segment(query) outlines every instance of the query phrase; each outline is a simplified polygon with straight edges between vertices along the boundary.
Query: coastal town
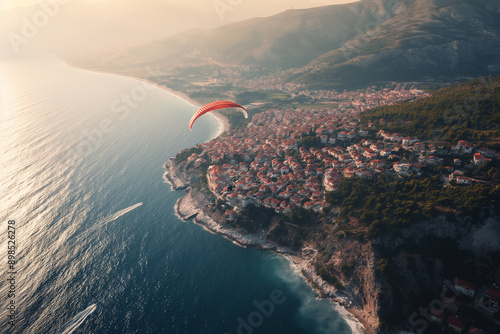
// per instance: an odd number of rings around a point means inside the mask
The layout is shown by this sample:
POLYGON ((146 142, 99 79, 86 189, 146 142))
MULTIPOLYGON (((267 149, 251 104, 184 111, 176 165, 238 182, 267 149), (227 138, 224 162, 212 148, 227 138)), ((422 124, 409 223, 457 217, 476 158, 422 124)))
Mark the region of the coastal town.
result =
MULTIPOLYGON (((335 221, 335 212, 327 196, 336 192, 345 179, 382 180, 389 182, 416 177, 434 177, 444 187, 470 187, 475 184, 488 184, 480 177, 471 177, 469 172, 500 159, 500 152, 469 140, 461 139, 449 145, 383 129, 380 125, 389 124, 383 119, 363 121, 363 113, 377 107, 421 100, 431 95, 410 83, 394 83, 389 87, 381 88, 373 87, 351 91, 313 91, 298 87, 288 87, 293 94, 311 97, 316 102, 298 106, 263 108, 258 104, 246 105, 252 116, 246 125, 233 128, 212 140, 181 152, 165 166, 174 175, 172 165, 182 164, 182 174, 204 181, 219 211, 214 221, 207 212, 194 209, 187 205, 177 205, 187 210, 179 215, 184 219, 199 215, 195 220, 212 232, 222 234, 239 244, 250 245, 258 244, 264 249, 278 249, 282 253, 295 254, 263 236, 246 235, 233 229, 237 221, 251 208, 264 208, 278 217, 290 215, 299 210, 319 216, 327 213, 335 221)), ((470 319, 484 316, 489 321, 498 322, 500 300, 498 279, 493 285, 468 281, 460 277, 447 277, 453 282, 443 286, 442 296, 447 296, 442 308, 430 307, 427 312, 416 313, 410 321, 425 321, 425 327, 457 333, 490 333, 481 329, 481 323, 470 319)), ((319 277, 308 259, 304 275, 312 285, 323 286, 319 291, 329 291, 323 277, 319 277)), ((343 305, 351 305, 343 300, 338 293, 330 291, 327 295, 333 297, 343 305)), ((267 86, 263 83, 253 88, 266 89, 278 89, 270 82, 267 86)), ((167 178, 176 189, 176 177, 167 178)), ((193 200, 188 194, 185 200, 193 200)))
POLYGON ((207 177, 209 188, 217 197, 229 205, 226 214, 228 220, 234 220, 238 211, 250 205, 272 208, 278 213, 289 213, 298 207, 320 213, 326 205, 325 194, 336 190, 342 177, 350 178, 355 176, 368 179, 387 178, 402 178, 413 173, 420 174, 423 168, 443 165, 446 175, 442 177, 444 187, 451 184, 466 185, 484 181, 464 176, 465 171, 500 157, 500 152, 484 147, 478 147, 473 143, 461 139, 452 149, 446 149, 416 138, 397 133, 389 133, 383 130, 373 131, 371 122, 365 125, 360 123, 360 115, 363 111, 385 104, 393 104, 403 101, 411 101, 425 97, 429 94, 415 89, 406 90, 399 87, 392 90, 386 89, 378 92, 373 89, 335 94, 329 97, 340 101, 337 108, 299 108, 273 109, 256 114, 246 128, 231 131, 207 143, 197 145, 194 152, 186 159, 193 169, 208 163, 207 177), (456 156, 450 165, 444 165, 444 155, 456 156))
POLYGON ((0 53, 0 91, 2 203, 5 283, 0 285, 4 299, 0 334, 46 333, 313 334, 500 334, 500 0, 187 0, 3 0, 0 6, 0 29, 5 35, 0 53))

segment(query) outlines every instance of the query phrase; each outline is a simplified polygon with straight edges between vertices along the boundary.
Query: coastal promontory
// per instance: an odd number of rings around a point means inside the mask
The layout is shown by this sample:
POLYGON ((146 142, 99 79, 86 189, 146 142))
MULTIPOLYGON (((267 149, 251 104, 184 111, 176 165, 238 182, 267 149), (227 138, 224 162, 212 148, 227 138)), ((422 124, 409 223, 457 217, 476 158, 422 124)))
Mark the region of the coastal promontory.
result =
POLYGON ((314 106, 290 107, 251 111, 251 121, 247 124, 236 121, 232 128, 213 140, 182 151, 167 163, 165 177, 174 189, 184 189, 188 193, 176 203, 176 211, 183 220, 191 218, 210 232, 218 233, 244 247, 255 247, 284 254, 322 297, 332 298, 354 314, 369 332, 401 330, 433 330, 445 327, 456 317, 461 321, 492 330, 497 328, 498 310, 491 304, 498 278, 500 249, 498 221, 500 169, 498 148, 499 128, 496 120, 499 103, 498 78, 482 78, 467 83, 426 93, 409 85, 337 93, 328 107, 314 106), (453 291, 459 291, 463 281, 476 286, 473 297, 457 294, 457 305, 443 304, 443 310, 430 310, 429 320, 418 311, 442 296, 452 297, 453 291), (472 94, 482 98, 469 117, 475 121, 457 124, 455 115, 444 112, 472 94), (492 123, 485 132, 486 119, 492 123))

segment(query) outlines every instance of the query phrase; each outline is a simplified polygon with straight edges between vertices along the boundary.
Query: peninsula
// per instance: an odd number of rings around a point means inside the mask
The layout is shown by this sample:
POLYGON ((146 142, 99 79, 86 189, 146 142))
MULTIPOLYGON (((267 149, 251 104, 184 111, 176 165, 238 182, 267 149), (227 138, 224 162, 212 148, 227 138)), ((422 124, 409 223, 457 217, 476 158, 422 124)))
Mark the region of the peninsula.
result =
POLYGON ((500 172, 499 131, 498 124, 485 129, 486 119, 496 119, 499 102, 499 78, 482 78, 464 84, 430 93, 405 83, 341 92, 332 91, 328 103, 262 110, 258 107, 250 109, 251 121, 244 125, 236 112, 230 129, 214 140, 180 152, 165 164, 165 178, 174 190, 185 189, 187 193, 176 204, 176 212, 184 221, 191 218, 210 232, 220 234, 241 246, 258 248, 284 254, 320 295, 334 300, 356 316, 368 333, 409 329, 452 327, 458 318, 461 325, 495 329, 498 321, 498 309, 495 305, 495 278, 500 272, 498 265, 499 238, 498 221, 500 172), (458 306, 447 305, 446 310, 435 311, 431 322, 417 312, 442 293, 450 293, 450 287, 443 290, 443 281, 456 290, 467 282, 475 286, 474 300, 460 295, 458 306), (478 123, 458 126, 450 120, 453 116, 433 108, 453 106, 474 93, 482 98, 471 115, 478 123), (489 276, 482 276, 470 267, 470 261, 481 264, 489 276), (460 252, 460 260, 448 252, 460 252), (431 120, 426 124, 419 117, 431 120))

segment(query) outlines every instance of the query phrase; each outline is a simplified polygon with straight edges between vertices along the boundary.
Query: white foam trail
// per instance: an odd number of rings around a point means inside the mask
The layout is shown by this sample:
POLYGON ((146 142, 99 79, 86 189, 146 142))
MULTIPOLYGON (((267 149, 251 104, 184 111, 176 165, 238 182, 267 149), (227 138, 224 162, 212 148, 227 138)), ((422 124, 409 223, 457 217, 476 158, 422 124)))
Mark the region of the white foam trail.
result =
POLYGON ((96 310, 96 305, 92 304, 83 311, 79 313, 72 319, 66 324, 66 329, 61 333, 64 334, 70 334, 74 332, 85 320, 88 316, 96 310))
POLYGON ((121 210, 107 217, 87 230, 78 236, 81 236, 90 232, 100 227, 113 221, 138 207, 144 205, 142 204, 144 203, 140 202, 136 204, 121 210))
POLYGON ((112 215, 106 218, 101 222, 98 225, 106 224, 117 219, 118 218, 133 210, 138 207, 143 205, 143 203, 141 202, 139 203, 138 203, 129 207, 119 211, 112 215))

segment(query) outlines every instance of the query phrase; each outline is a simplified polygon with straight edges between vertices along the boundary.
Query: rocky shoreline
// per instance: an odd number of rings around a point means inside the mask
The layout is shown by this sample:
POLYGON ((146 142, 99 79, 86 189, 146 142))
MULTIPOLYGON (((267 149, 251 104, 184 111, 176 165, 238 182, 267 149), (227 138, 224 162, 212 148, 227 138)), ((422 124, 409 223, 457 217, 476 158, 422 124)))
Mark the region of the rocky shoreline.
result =
POLYGON ((173 191, 187 188, 187 183, 181 180, 175 173, 175 171, 173 167, 173 158, 170 158, 164 165, 165 172, 163 176, 163 177, 166 182, 170 184, 172 192, 173 191))
POLYGON ((164 180, 170 184, 172 191, 184 189, 186 193, 184 196, 178 199, 174 207, 175 213, 181 220, 186 221, 193 218, 193 222, 201 226, 207 231, 211 233, 220 235, 239 246, 247 248, 254 248, 273 252, 283 255, 290 263, 292 269, 299 274, 304 277, 308 284, 313 288, 320 298, 328 298, 335 302, 337 306, 337 312, 339 312, 349 325, 352 331, 357 334, 366 333, 373 333, 370 326, 366 320, 363 310, 353 305, 353 298, 342 292, 337 291, 334 287, 326 282, 317 274, 313 264, 311 262, 316 252, 312 249, 302 249, 300 253, 267 240, 265 231, 261 231, 257 233, 251 234, 238 229, 228 228, 223 226, 207 215, 201 208, 203 207, 195 197, 204 196, 199 193, 195 189, 191 189, 188 182, 182 180, 175 168, 173 159, 169 159, 165 164, 164 180))

